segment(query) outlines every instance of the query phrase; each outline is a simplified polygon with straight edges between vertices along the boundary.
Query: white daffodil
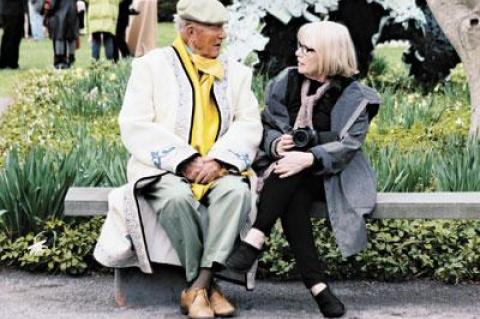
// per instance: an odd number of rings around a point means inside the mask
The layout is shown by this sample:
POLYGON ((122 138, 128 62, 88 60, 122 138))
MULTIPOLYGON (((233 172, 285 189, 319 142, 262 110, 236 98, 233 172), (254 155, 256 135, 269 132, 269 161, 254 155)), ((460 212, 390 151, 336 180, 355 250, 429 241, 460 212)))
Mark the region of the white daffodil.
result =
POLYGON ((30 255, 34 255, 36 256, 41 254, 46 247, 46 246, 43 245, 45 244, 47 240, 41 240, 43 241, 36 242, 32 245, 27 248, 30 250, 30 255))

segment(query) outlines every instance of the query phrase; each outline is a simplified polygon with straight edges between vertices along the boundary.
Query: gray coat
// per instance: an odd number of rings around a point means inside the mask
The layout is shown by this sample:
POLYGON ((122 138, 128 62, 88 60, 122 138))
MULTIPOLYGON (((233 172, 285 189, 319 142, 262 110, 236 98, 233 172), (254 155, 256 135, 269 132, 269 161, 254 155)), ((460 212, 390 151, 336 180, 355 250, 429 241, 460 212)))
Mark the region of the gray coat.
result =
MULTIPOLYGON (((376 115, 381 101, 377 93, 372 89, 354 80, 350 85, 345 88, 331 111, 331 129, 339 138, 333 141, 318 145, 310 149, 320 164, 313 174, 323 175, 327 210, 337 243, 343 256, 350 256, 366 248, 367 243, 366 228, 364 216, 372 212, 376 204, 376 177, 362 151, 362 146, 366 136, 371 119, 376 115)), ((292 128, 289 122, 289 115, 286 104, 286 95, 291 89, 292 78, 300 78, 296 68, 288 68, 282 72, 268 84, 266 92, 266 108, 262 114, 262 121, 264 125, 264 134, 260 153, 255 166, 260 176, 263 171, 274 159, 271 149, 272 142, 283 134, 289 132, 292 128)))
POLYGON ((79 35, 79 21, 76 4, 78 0, 53 0, 51 9, 47 11, 46 16, 47 23, 50 37, 54 40, 67 41, 74 41, 79 35))

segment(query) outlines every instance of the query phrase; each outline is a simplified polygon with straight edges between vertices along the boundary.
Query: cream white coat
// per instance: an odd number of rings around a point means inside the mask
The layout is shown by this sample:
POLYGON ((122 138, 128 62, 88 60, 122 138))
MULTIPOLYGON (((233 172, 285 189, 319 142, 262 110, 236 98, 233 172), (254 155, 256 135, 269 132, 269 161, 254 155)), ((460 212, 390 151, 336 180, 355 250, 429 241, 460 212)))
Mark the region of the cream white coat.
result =
MULTIPOLYGON (((152 273, 150 262, 156 262, 180 265, 178 258, 161 226, 156 221, 156 216, 140 193, 143 187, 165 173, 175 173, 179 164, 197 152, 189 144, 189 140, 192 120, 194 94, 191 84, 179 59, 172 47, 154 50, 132 62, 132 71, 127 87, 119 121, 122 141, 131 154, 127 170, 129 183, 113 191, 109 197, 109 211, 94 253, 95 258, 105 266, 114 267, 139 266, 143 272, 152 273)), ((219 137, 208 155, 236 167, 240 172, 249 168, 255 156, 262 137, 262 128, 257 101, 251 89, 252 73, 248 68, 233 60, 222 59, 225 69, 225 77, 220 81, 215 81, 213 90, 221 119, 219 137)), ((255 218, 256 212, 252 210, 249 220, 242 231, 242 235, 246 232, 255 218)), ((250 178, 252 193, 252 203, 256 202, 255 185, 255 175, 250 178)))

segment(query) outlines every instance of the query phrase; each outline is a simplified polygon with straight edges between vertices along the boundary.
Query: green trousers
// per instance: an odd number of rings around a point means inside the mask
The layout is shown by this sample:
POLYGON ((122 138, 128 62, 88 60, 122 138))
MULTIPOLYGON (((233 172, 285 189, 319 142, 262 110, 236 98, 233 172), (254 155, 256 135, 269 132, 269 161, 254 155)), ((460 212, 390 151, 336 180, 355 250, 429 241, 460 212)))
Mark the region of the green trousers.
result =
POLYGON ((251 208, 251 196, 249 188, 243 177, 229 175, 222 177, 215 181, 209 191, 202 200, 202 204, 193 197, 190 185, 184 178, 171 174, 165 175, 149 189, 145 197, 158 215, 158 221, 165 231, 178 255, 180 261, 186 272, 187 281, 191 282, 197 277, 200 268, 211 268, 214 262, 224 264, 232 250, 234 242, 247 219, 251 208))

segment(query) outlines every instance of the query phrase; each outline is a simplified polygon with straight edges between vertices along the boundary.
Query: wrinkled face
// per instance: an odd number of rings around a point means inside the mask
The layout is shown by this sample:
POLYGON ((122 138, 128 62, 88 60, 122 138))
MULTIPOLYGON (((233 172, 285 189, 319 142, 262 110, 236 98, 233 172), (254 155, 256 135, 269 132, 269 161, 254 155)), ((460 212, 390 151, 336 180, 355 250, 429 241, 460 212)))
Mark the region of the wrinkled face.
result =
POLYGON ((226 33, 225 33, 223 24, 213 25, 207 25, 194 22, 188 25, 187 30, 188 38, 189 36, 188 43, 189 47, 194 51, 194 53, 210 59, 217 58, 220 53, 222 41, 226 38, 226 33))
POLYGON ((298 41, 297 48, 295 54, 297 58, 298 70, 299 73, 304 75, 308 77, 315 78, 318 76, 319 63, 318 54, 314 49, 298 41))

